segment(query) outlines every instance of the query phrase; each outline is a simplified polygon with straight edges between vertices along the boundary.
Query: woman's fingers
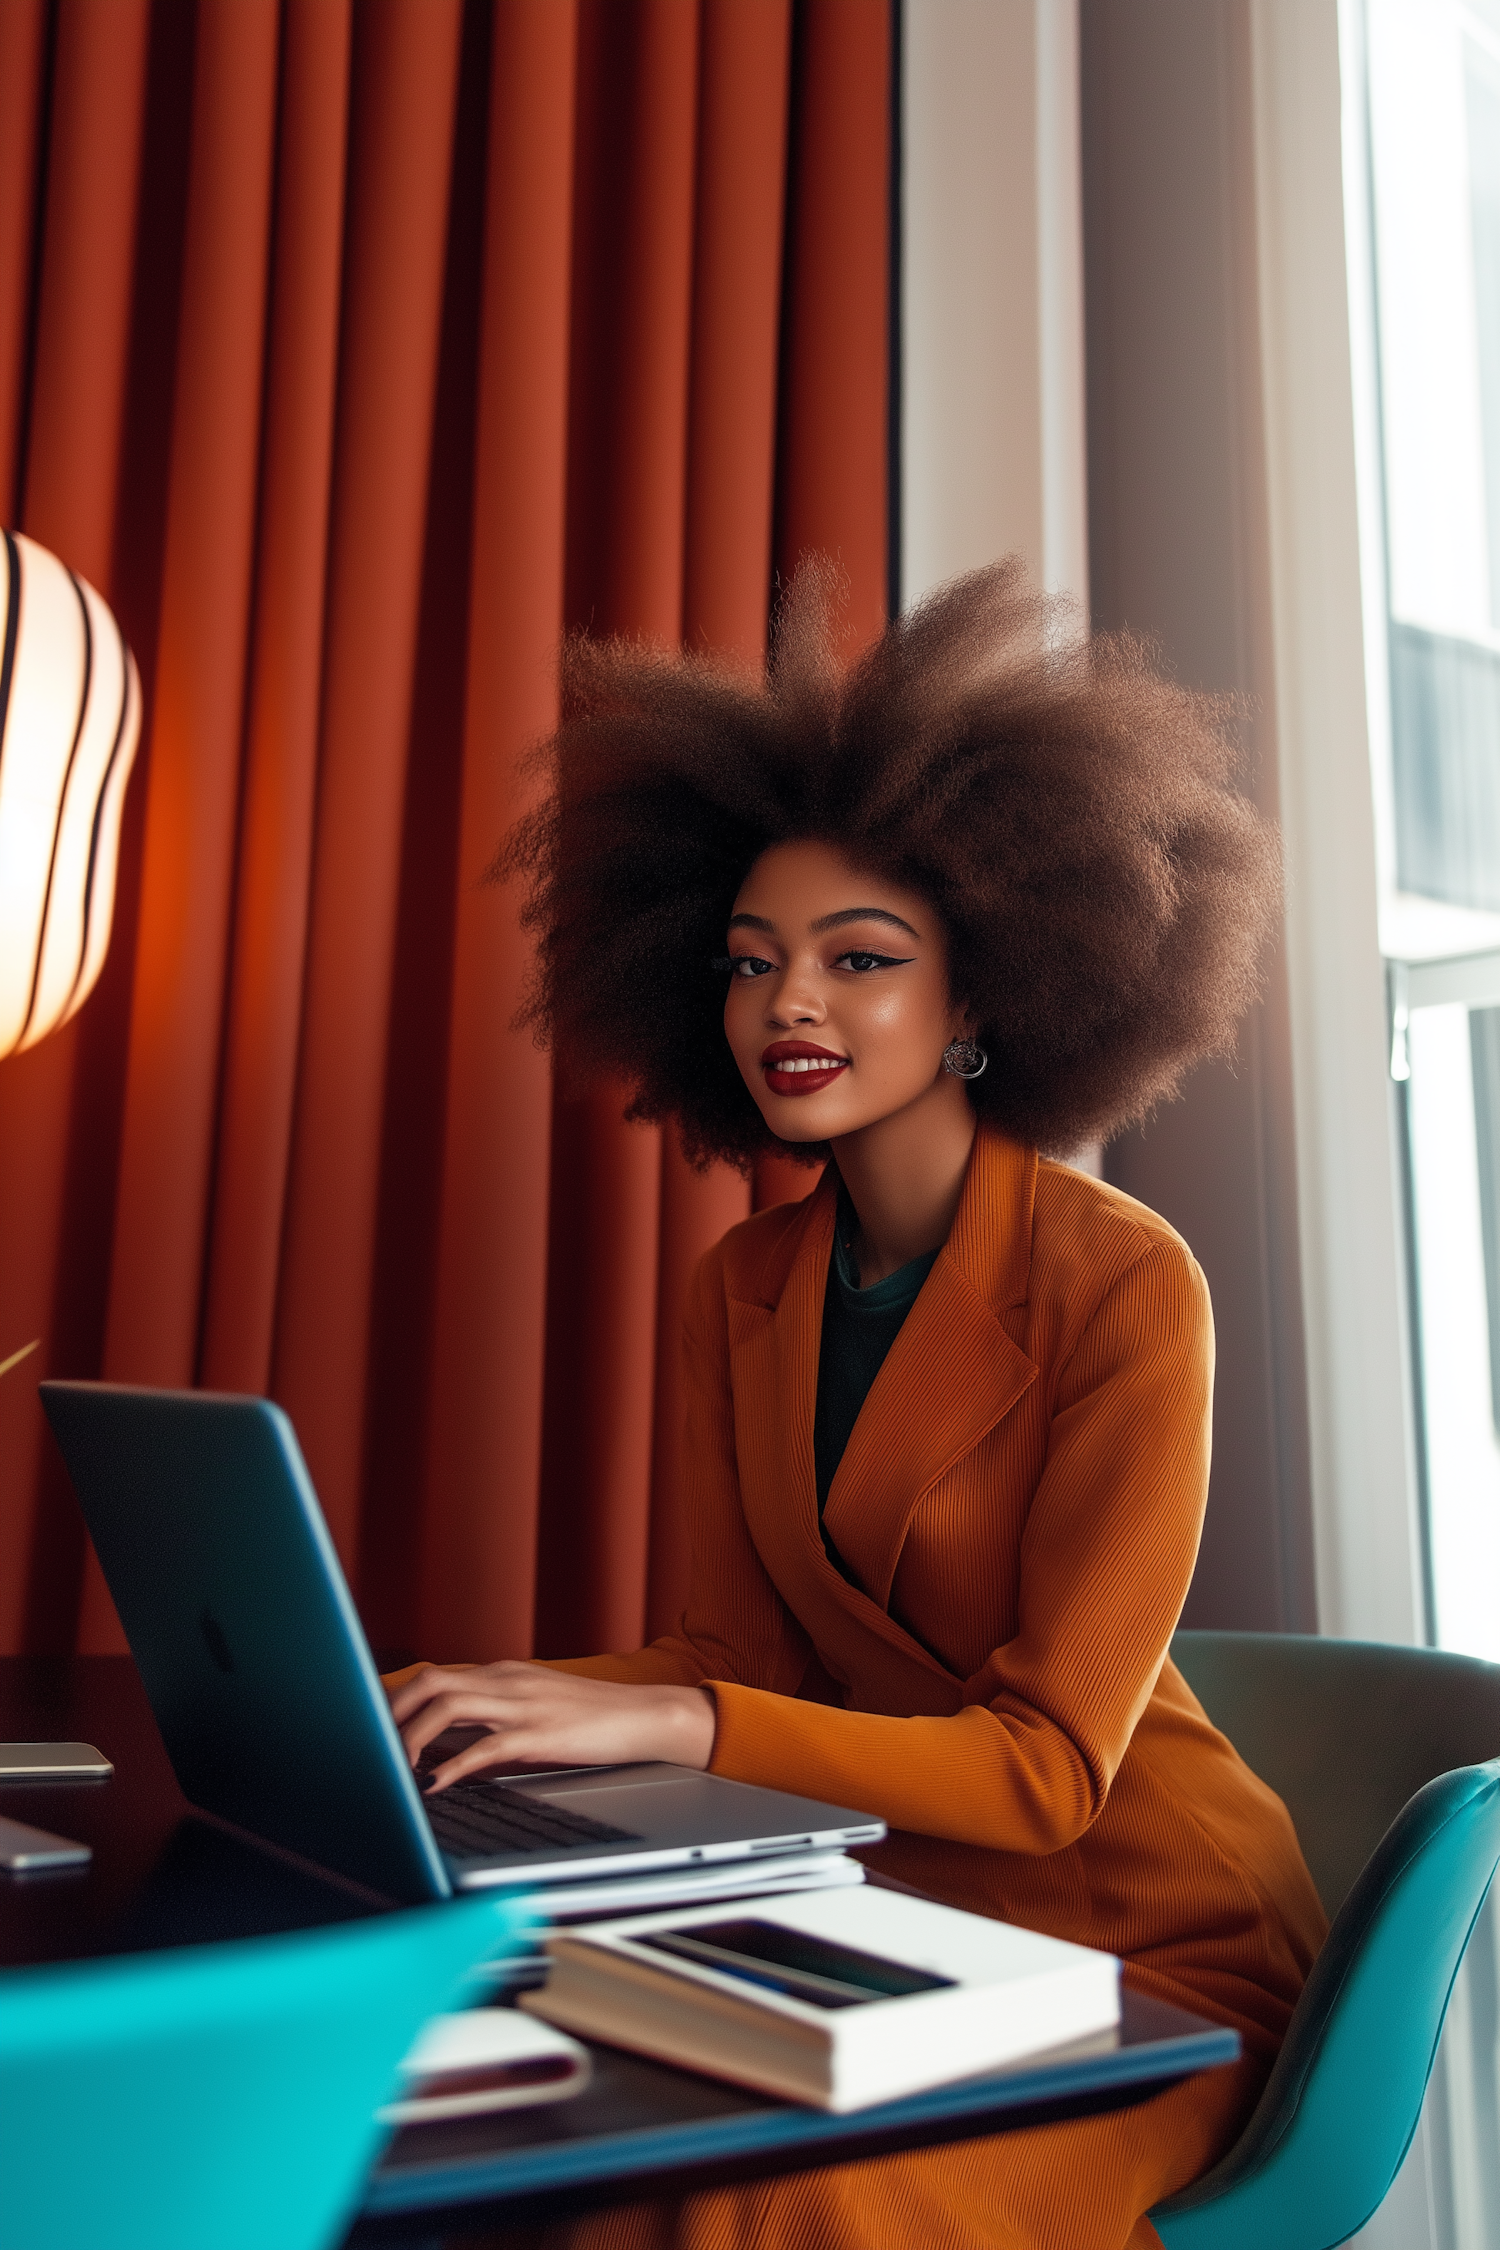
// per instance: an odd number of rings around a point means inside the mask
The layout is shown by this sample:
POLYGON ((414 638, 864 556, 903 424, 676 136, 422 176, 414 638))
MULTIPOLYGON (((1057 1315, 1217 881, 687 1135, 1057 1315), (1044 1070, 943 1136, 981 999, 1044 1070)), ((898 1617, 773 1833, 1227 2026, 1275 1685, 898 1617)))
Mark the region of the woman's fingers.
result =
POLYGON ((599 1764, 654 1753, 630 1748, 641 1717, 634 1700, 642 1691, 610 1687, 601 1693, 598 1684, 569 1681, 540 1668, 515 1667, 517 1675, 488 1690, 461 1688, 439 1692, 401 1731, 414 1763, 422 1749, 450 1726, 478 1724, 490 1730, 486 1737, 469 1745, 434 1770, 434 1785, 444 1787, 468 1773, 504 1762, 599 1764))
MULTIPOLYGON (((411 1761, 414 1765, 428 1744, 454 1725, 478 1725, 507 1735, 526 1715, 525 1698, 510 1690, 466 1690, 454 1688, 437 1692, 399 1727, 411 1761)), ((518 1755, 512 1747, 497 1747, 491 1762, 518 1755)))
POLYGON ((436 1768, 432 1782, 439 1788, 498 1764, 598 1764, 660 1759, 702 1768, 708 1764, 713 1747, 715 1708, 711 1695, 699 1688, 625 1685, 578 1676, 523 1662, 503 1662, 486 1667, 425 1667, 391 1695, 392 1709, 413 1766, 426 1747, 450 1727, 471 1724, 488 1732, 436 1768))
POLYGON ((539 1755, 523 1747, 517 1747, 511 1736, 495 1733, 479 1739, 431 1771, 429 1793, 439 1793, 456 1782, 485 1771, 498 1764, 508 1766, 520 1762, 534 1765, 587 1763, 592 1761, 559 1758, 556 1753, 539 1755))
POLYGON ((473 1684, 505 1667, 456 1666, 444 1667, 427 1664, 418 1669, 398 1687, 388 1692, 394 1718, 399 1726, 436 1694, 473 1684))

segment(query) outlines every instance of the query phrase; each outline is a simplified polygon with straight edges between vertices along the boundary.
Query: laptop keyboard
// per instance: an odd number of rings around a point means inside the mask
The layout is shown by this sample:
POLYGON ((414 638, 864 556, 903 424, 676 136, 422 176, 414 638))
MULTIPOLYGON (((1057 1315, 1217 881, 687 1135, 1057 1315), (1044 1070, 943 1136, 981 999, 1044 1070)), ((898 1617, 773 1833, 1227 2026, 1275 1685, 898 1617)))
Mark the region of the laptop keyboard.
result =
POLYGON ((437 1842, 456 1858, 479 1858, 508 1853, 541 1853, 584 1844, 639 1843, 642 1837, 497 1783, 458 1783, 424 1803, 437 1842))

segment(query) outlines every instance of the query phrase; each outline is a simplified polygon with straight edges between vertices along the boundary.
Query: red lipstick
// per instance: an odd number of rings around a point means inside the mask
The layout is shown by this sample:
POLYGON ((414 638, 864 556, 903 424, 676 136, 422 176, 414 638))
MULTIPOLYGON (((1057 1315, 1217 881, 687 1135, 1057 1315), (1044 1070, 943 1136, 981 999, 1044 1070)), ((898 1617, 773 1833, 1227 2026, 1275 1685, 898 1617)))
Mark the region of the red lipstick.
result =
POLYGON ((821 1090, 831 1084, 848 1066, 848 1058, 802 1040, 776 1041, 764 1051, 761 1060, 768 1088, 776 1094, 795 1098, 821 1090))

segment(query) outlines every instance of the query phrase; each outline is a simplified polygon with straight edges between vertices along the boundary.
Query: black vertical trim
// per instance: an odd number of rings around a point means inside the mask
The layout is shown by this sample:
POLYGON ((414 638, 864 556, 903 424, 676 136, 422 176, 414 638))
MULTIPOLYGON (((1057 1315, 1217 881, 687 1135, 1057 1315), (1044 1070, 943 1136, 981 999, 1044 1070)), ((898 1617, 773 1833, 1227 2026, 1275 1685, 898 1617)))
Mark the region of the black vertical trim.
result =
POLYGON ((0 508, 13 508, 15 520, 22 520, 34 407, 39 313, 51 167, 59 8, 56 0, 51 0, 44 35, 43 59, 38 90, 39 118, 22 370, 22 382, 13 459, 2 467, 12 480, 9 494, 0 491, 0 508))
MULTIPOLYGON (((58 797, 47 877, 37 933, 27 1013, 19 1036, 24 1040, 34 1020, 51 905, 60 836, 73 774, 89 704, 93 669, 93 635, 87 604, 77 576, 69 570, 68 576, 78 602, 83 631, 84 651, 83 673, 71 743, 58 797)), ((76 987, 79 970, 75 969, 68 997, 76 987)), ((84 927, 86 932, 87 910, 85 902, 84 927)))
POLYGON ((902 548, 903 528, 902 491, 903 323, 903 284, 904 142, 903 127, 904 13, 906 0, 891 0, 888 352, 887 489, 887 613, 893 620, 900 614, 903 592, 902 548))
POLYGON ((3 760, 19 620, 20 576, 19 551, 14 536, 7 529, 0 534, 4 541, 7 559, 7 601, 3 651, 0 655, 0 766, 3 760))

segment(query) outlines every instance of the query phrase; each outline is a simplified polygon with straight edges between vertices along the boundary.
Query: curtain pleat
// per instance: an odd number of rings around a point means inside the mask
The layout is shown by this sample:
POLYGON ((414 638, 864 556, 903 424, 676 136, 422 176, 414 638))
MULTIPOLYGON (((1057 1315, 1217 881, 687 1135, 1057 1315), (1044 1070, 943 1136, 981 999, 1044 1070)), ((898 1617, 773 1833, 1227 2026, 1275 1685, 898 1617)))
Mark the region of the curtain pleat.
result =
MULTIPOLYGON (((514 892, 483 881, 498 839, 538 786, 523 754, 555 723, 557 638, 580 624, 761 663, 774 580, 811 544, 838 554, 850 584, 850 647, 877 630, 885 603, 891 15, 881 0, 59 0, 0 11, 0 483, 11 517, 101 586, 135 646, 148 699, 147 756, 129 804, 113 950, 97 992, 72 1026, 0 1069, 0 1353, 40 1333, 45 1351, 0 1386, 0 1648, 118 1647, 118 1628, 36 1406, 36 1371, 269 1392, 289 1409, 376 1646, 453 1655, 622 1647, 673 1621, 685 1591, 678 1325, 693 1264, 753 1200, 738 1174, 690 1169, 671 1130, 624 1125, 619 1091, 566 1082, 513 1022, 531 957, 514 892)), ((808 1172, 776 1161, 758 1167, 754 1202, 807 1192, 808 1172)))
POLYGON ((208 1388, 265 1393, 271 1381, 284 1200, 290 1152, 316 797, 324 605, 342 256, 352 0, 290 0, 285 15, 268 339, 261 504, 248 696, 233 958, 227 1000, 217 1175, 205 1292, 200 1378, 208 1388))
POLYGON ((413 1497, 422 1493, 444 1141, 444 1096, 450 1047, 455 851, 461 802, 469 614, 467 588, 475 525, 473 499, 479 301, 482 271, 489 20, 484 9, 465 12, 424 547, 402 842, 401 885, 394 956, 369 1354, 367 1367, 366 1464, 361 1493, 357 1594, 376 1640, 388 1646, 408 1636, 421 1544, 413 1497))
POLYGON ((182 1385, 195 1375, 234 861, 248 620, 254 541, 266 270, 275 129, 277 25, 271 12, 246 5, 207 10, 198 25, 186 232, 138 931, 105 1361, 112 1379, 182 1385))
POLYGON ((413 1644, 452 1655, 478 1646, 529 1652, 533 1635, 543 1395, 551 1081, 544 1055, 510 1024, 522 998, 529 954, 515 892, 482 882, 498 839, 529 799, 519 757, 556 722, 555 653, 563 622, 569 325, 577 26, 574 0, 518 0, 496 12, 492 55, 466 723, 457 869, 452 1014, 420 1576, 413 1644))
MULTIPOLYGON (((108 1380, 183 1385, 195 1379, 234 862, 249 599, 253 558, 266 272, 276 114, 277 19, 271 11, 239 4, 203 11, 197 27, 186 225, 140 900, 113 1243, 102 1367, 108 1380)), ((124 1647, 107 1593, 91 1556, 83 1593, 78 1642, 84 1652, 124 1647)))
POLYGON ((355 14, 348 234, 324 665, 324 705, 306 980, 272 1387, 292 1415, 345 1567, 357 1566, 383 1101, 418 613, 461 21, 457 0, 364 0, 355 14))
POLYGON ((874 638, 886 616, 888 475, 891 37, 888 13, 862 0, 823 0, 799 12, 798 96, 792 153, 792 189, 797 216, 787 247, 776 562, 786 574, 811 548, 836 556, 847 578, 849 651, 874 638))
MULTIPOLYGON (((673 646, 681 631, 700 9, 694 0, 581 0, 574 220, 566 621, 673 646)), ((617 1091, 561 1084, 554 1108, 541 1529, 536 1634, 540 1654, 564 1654, 581 1628, 591 1648, 620 1648, 640 1641, 648 1580, 662 1161, 660 1133, 624 1124, 617 1091)))

